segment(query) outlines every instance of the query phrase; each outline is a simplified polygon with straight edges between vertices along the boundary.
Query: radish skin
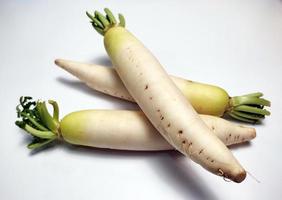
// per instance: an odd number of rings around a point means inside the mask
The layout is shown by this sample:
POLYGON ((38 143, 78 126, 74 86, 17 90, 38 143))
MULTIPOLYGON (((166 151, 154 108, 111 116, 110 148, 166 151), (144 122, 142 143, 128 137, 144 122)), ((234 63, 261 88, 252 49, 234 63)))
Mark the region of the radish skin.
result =
MULTIPOLYGON (((47 109, 45 102, 37 101, 39 102, 31 101, 31 97, 22 97, 19 106, 17 106, 18 116, 22 120, 16 121, 17 125, 33 136, 34 141, 27 146, 31 149, 37 149, 48 144, 56 139, 60 139, 72 144, 101 148, 125 150, 146 151, 169 150, 174 149, 157 131, 141 111, 119 110, 86 110, 74 112, 67 115, 59 122, 59 108, 56 102, 51 100, 47 101, 53 106, 53 118, 47 109)), ((200 115, 202 119, 218 138, 227 145, 230 145, 252 140, 256 136, 256 132, 254 128, 246 127, 234 124, 223 119, 217 117, 205 115, 200 115)))
MULTIPOLYGON (((78 78, 91 88, 98 91, 123 99, 130 101, 135 102, 135 101, 128 92, 124 85, 120 79, 114 68, 91 64, 80 63, 78 62, 61 59, 56 59, 54 63, 78 78)), ((191 81, 187 80, 174 76, 170 76, 173 81, 176 85, 182 92, 198 113, 211 115, 218 116, 222 116, 228 108, 229 104, 229 97, 225 90, 219 87, 215 86, 191 81), (206 102, 210 102, 207 104, 206 102)))
MULTIPOLYGON (((144 45, 128 31, 122 26, 107 26, 104 24, 106 28, 101 32, 104 36, 104 45, 107 52, 112 61, 114 67, 125 86, 152 124, 173 147, 212 173, 228 178, 238 183, 243 181, 246 176, 246 172, 236 159, 223 143, 218 139, 204 123, 196 112, 170 78, 158 61, 144 45)), ((96 20, 102 19, 96 11, 96 20)), ((95 22, 93 21, 93 25, 95 28, 95 22)))
MULTIPOLYGON (((248 95, 229 97, 228 93, 223 89, 217 86, 196 82, 173 76, 169 76, 198 113, 217 116, 221 116, 226 114, 234 118, 234 113, 238 113, 238 106, 236 106, 236 102, 240 102, 240 106, 249 106, 252 104, 256 103, 256 105, 261 107, 270 105, 270 102, 259 97, 248 97, 248 95), (246 101, 242 105, 242 100, 246 101)), ((67 60, 61 59, 56 59, 55 64, 78 78, 91 88, 106 94, 130 101, 135 103, 135 101, 128 92, 115 70, 111 67, 107 67, 93 64, 89 64, 67 60)), ((241 121, 254 123, 256 120, 263 119, 265 115, 271 114, 260 108, 256 107, 256 111, 260 113, 260 116, 256 113, 248 113, 247 118, 239 119, 241 121)), ((246 117, 246 111, 240 114, 246 117)))
MULTIPOLYGON (((69 143, 79 145, 102 148, 125 150, 144 151, 150 151, 169 150, 174 149, 158 132, 151 124, 141 111, 111 110, 87 110, 70 113, 61 120, 60 127, 60 133, 63 139, 69 143)), ((201 115, 202 120, 204 121, 218 138, 227 145, 230 145, 244 142, 252 140, 256 136, 256 132, 254 128, 246 127, 234 124, 223 119, 216 117, 204 115, 201 115)))

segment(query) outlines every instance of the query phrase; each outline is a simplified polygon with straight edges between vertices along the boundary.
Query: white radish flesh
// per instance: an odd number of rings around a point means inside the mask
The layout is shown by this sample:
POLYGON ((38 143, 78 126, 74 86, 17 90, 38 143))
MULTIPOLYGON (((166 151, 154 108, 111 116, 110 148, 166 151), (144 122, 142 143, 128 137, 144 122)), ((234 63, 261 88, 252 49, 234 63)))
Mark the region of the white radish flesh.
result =
MULTIPOLYGON (((70 113, 63 118, 60 124, 60 130, 62 138, 66 141, 72 144, 103 148, 124 150, 145 151, 169 150, 174 149, 158 132, 151 124, 141 111, 111 110, 87 110, 70 113)), ((233 124, 221 118, 201 115, 202 120, 204 121, 218 138, 227 145, 230 145, 244 142, 255 138, 256 134, 255 129, 233 124)))
POLYGON ((211 172, 231 179, 236 182, 240 182, 244 180, 246 176, 246 172, 235 158, 222 142, 218 138, 214 136, 195 111, 189 102, 184 97, 157 60, 134 36, 125 29, 121 27, 115 27, 108 29, 104 36, 104 43, 108 54, 112 61, 114 66, 125 86, 141 108, 144 113, 155 127, 172 146, 211 172))

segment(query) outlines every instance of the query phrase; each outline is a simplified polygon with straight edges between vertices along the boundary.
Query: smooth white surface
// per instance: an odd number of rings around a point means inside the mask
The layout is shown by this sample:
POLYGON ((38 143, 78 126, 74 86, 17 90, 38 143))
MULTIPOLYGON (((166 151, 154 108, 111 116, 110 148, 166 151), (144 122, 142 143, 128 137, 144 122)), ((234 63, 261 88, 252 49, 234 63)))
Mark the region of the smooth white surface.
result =
POLYGON ((40 199, 44 200, 51 199, 176 199, 279 199, 282 195, 281 155, 282 145, 282 106, 281 102, 282 80, 282 2, 278 0, 214 0, 134 1, 101 1, 11 0, 0 0, 0 94, 1 98, 0 183, 0 199, 40 199), (53 64, 54 59, 59 57, 102 64, 110 64, 103 47, 102 37, 92 29, 85 14, 86 10, 102 9, 106 6, 125 15, 128 27, 159 59, 169 73, 195 80, 223 86, 232 96, 261 90, 272 102, 272 115, 266 119, 262 125, 257 125, 257 138, 249 145, 245 145, 231 149, 245 168, 261 181, 257 183, 250 175, 242 184, 229 183, 209 173, 176 152, 155 152, 151 153, 112 151, 84 148, 62 144, 33 155, 25 146, 30 138, 14 125, 16 117, 15 108, 21 95, 30 95, 36 98, 57 100, 61 109, 61 117, 72 111, 91 108, 136 108, 132 104, 92 91, 53 64))

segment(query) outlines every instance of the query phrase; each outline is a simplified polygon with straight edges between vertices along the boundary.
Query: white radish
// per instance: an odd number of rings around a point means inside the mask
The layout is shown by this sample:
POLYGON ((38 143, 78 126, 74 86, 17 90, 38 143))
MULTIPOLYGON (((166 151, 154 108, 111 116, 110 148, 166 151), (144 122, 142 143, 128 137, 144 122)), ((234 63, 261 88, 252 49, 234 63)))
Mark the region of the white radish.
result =
MULTIPOLYGON (((71 144, 110 149, 142 151, 148 151, 171 150, 173 148, 158 132, 152 125, 141 111, 117 110, 85 110, 73 112, 67 115, 59 122, 59 110, 56 101, 50 101, 54 108, 55 113, 54 117, 45 117, 51 116, 47 110, 44 102, 33 102, 29 99, 23 98, 17 112, 23 121, 17 121, 17 125, 33 135, 35 141, 31 143, 28 147, 32 149, 41 147, 57 139, 63 140, 71 144)), ((219 139, 227 145, 241 143, 255 138, 256 132, 254 128, 237 125, 220 118, 206 115, 201 115, 202 119, 219 139)))
MULTIPOLYGON (((138 111, 114 110, 85 110, 71 113, 63 118, 60 124, 61 135, 64 140, 70 143, 74 144, 94 147, 127 150, 149 151, 164 150, 169 150, 174 149, 158 132, 151 124, 142 112, 138 111)), ((233 124, 223 119, 216 117, 204 115, 201 115, 202 120, 212 129, 214 134, 226 145, 230 145, 247 141, 253 139, 256 135, 255 129, 233 124)))
MULTIPOLYGON (((244 122, 255 123, 264 118, 265 116, 271 114, 263 106, 270 106, 270 102, 268 100, 261 98, 263 94, 261 93, 254 93, 245 95, 230 97, 224 89, 217 86, 196 82, 173 76, 169 76, 198 113, 217 116, 228 115, 233 118, 244 122)), ((115 70, 111 67, 106 67, 98 65, 82 63, 63 59, 56 59, 54 63, 78 78, 91 88, 101 92, 107 94, 130 101, 135 101, 128 92, 115 70)))
POLYGON ((107 16, 105 17, 98 12, 95 12, 95 16, 87 15, 92 19, 92 24, 96 30, 104 36, 104 44, 107 52, 112 61, 113 65, 128 91, 138 104, 147 117, 154 126, 173 147, 184 154, 203 167, 213 173, 230 179, 236 182, 242 182, 246 176, 246 172, 228 149, 211 131, 204 123, 196 112, 170 78, 158 61, 144 45, 128 31, 125 28, 124 18, 120 16, 121 24, 117 25, 115 20, 109 10, 106 9, 107 16))
POLYGON ((98 91, 120 98, 125 99, 129 101, 135 102, 135 101, 128 92, 115 70, 111 67, 106 67, 98 65, 85 64, 73 61, 71 61, 60 59, 56 59, 54 63, 70 73, 78 78, 91 88, 98 91))

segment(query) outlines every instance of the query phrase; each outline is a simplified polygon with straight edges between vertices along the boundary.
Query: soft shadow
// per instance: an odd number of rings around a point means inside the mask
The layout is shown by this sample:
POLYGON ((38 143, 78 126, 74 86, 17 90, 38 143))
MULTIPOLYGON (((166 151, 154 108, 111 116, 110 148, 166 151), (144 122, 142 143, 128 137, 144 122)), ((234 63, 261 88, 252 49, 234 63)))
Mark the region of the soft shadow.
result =
POLYGON ((191 161, 178 152, 173 150, 167 151, 133 151, 115 150, 95 148, 91 147, 78 146, 67 144, 65 144, 60 147, 72 154, 78 154, 82 156, 93 156, 96 158, 110 159, 114 158, 123 159, 129 159, 152 158, 149 163, 153 169, 155 173, 157 173, 161 179, 172 187, 176 190, 186 198, 196 199, 209 200, 217 199, 214 193, 209 189, 204 180, 199 177, 190 165, 191 161))
POLYGON ((94 90, 90 88, 84 83, 80 81, 76 80, 73 80, 62 77, 57 77, 56 80, 57 81, 64 85, 65 85, 68 87, 73 88, 88 95, 97 97, 106 101, 112 102, 118 105, 119 108, 124 109, 138 109, 138 108, 137 104, 111 96, 94 90))
POLYGON ((233 144, 227 147, 230 149, 233 150, 239 149, 248 148, 253 145, 252 144, 252 143, 248 141, 246 142, 235 144, 233 144))
POLYGON ((71 154, 78 154, 82 156, 89 156, 97 158, 110 159, 114 158, 123 159, 138 159, 141 157, 147 158, 150 157, 157 157, 167 153, 169 151, 136 151, 120 150, 108 149, 91 147, 75 145, 70 144, 66 143, 60 144, 60 148, 64 149, 66 151, 71 154))
POLYGON ((58 147, 57 142, 58 144, 58 141, 54 141, 44 146, 37 149, 34 149, 30 150, 29 156, 30 154, 30 156, 34 156, 36 155, 44 152, 45 153, 51 152, 56 150, 58 147))
MULTIPOLYGON (((56 141, 53 142, 43 147, 36 149, 34 149, 29 151, 29 155, 32 156, 42 152, 49 152, 54 150, 58 147, 56 147, 58 142, 56 141)), ((20 146, 24 146, 22 147, 27 148, 27 145, 31 143, 33 138, 32 137, 32 136, 22 129, 19 129, 18 131, 21 136, 22 134, 22 139, 20 141, 20 146)))
POLYGON ((104 56, 99 56, 90 60, 89 59, 89 63, 94 63, 100 65, 106 66, 108 67, 112 67, 112 63, 108 56, 106 55, 102 55, 104 56))
POLYGON ((205 185, 205 181, 199 177, 190 165, 191 161, 176 151, 134 151, 118 150, 104 149, 89 147, 73 145, 63 142, 59 141, 55 141, 53 144, 41 149, 29 152, 31 156, 38 154, 42 152, 57 150, 58 148, 62 149, 66 151, 70 154, 75 154, 81 156, 93 157, 98 158, 107 159, 111 159, 115 158, 120 159, 132 159, 149 158, 153 158, 156 160, 148 162, 161 179, 172 187, 186 198, 199 199, 207 199, 211 200, 216 199, 215 194, 205 185))
MULTIPOLYGON (((43 148, 36 150, 30 151, 30 156, 34 156, 38 154, 57 150, 62 149, 70 154, 75 154, 81 156, 93 157, 97 158, 106 159, 131 159, 150 158, 154 158, 149 163, 153 169, 159 176, 161 179, 172 187, 186 198, 199 199, 207 199, 211 200, 216 199, 215 194, 203 183, 205 183, 195 172, 190 165, 190 161, 186 158, 176 151, 132 151, 118 150, 104 149, 89 147, 73 145, 67 143, 62 141, 54 141, 53 143, 43 148)), ((31 137, 25 134, 23 143, 27 143, 31 141, 31 137)))
POLYGON ((22 129, 21 129, 16 130, 20 133, 17 134, 20 134, 22 137, 21 141, 20 139, 20 144, 21 146, 25 146, 31 142, 32 141, 32 137, 28 134, 27 133, 27 132, 22 129))
POLYGON ((164 157, 164 156, 160 157, 155 163, 154 167, 155 171, 163 181, 168 184, 180 193, 187 199, 201 199, 203 200, 208 199, 210 200, 217 199, 215 195, 209 188, 205 183, 205 181, 198 176, 191 166, 191 161, 176 151, 171 151, 166 153, 169 155, 164 157))

